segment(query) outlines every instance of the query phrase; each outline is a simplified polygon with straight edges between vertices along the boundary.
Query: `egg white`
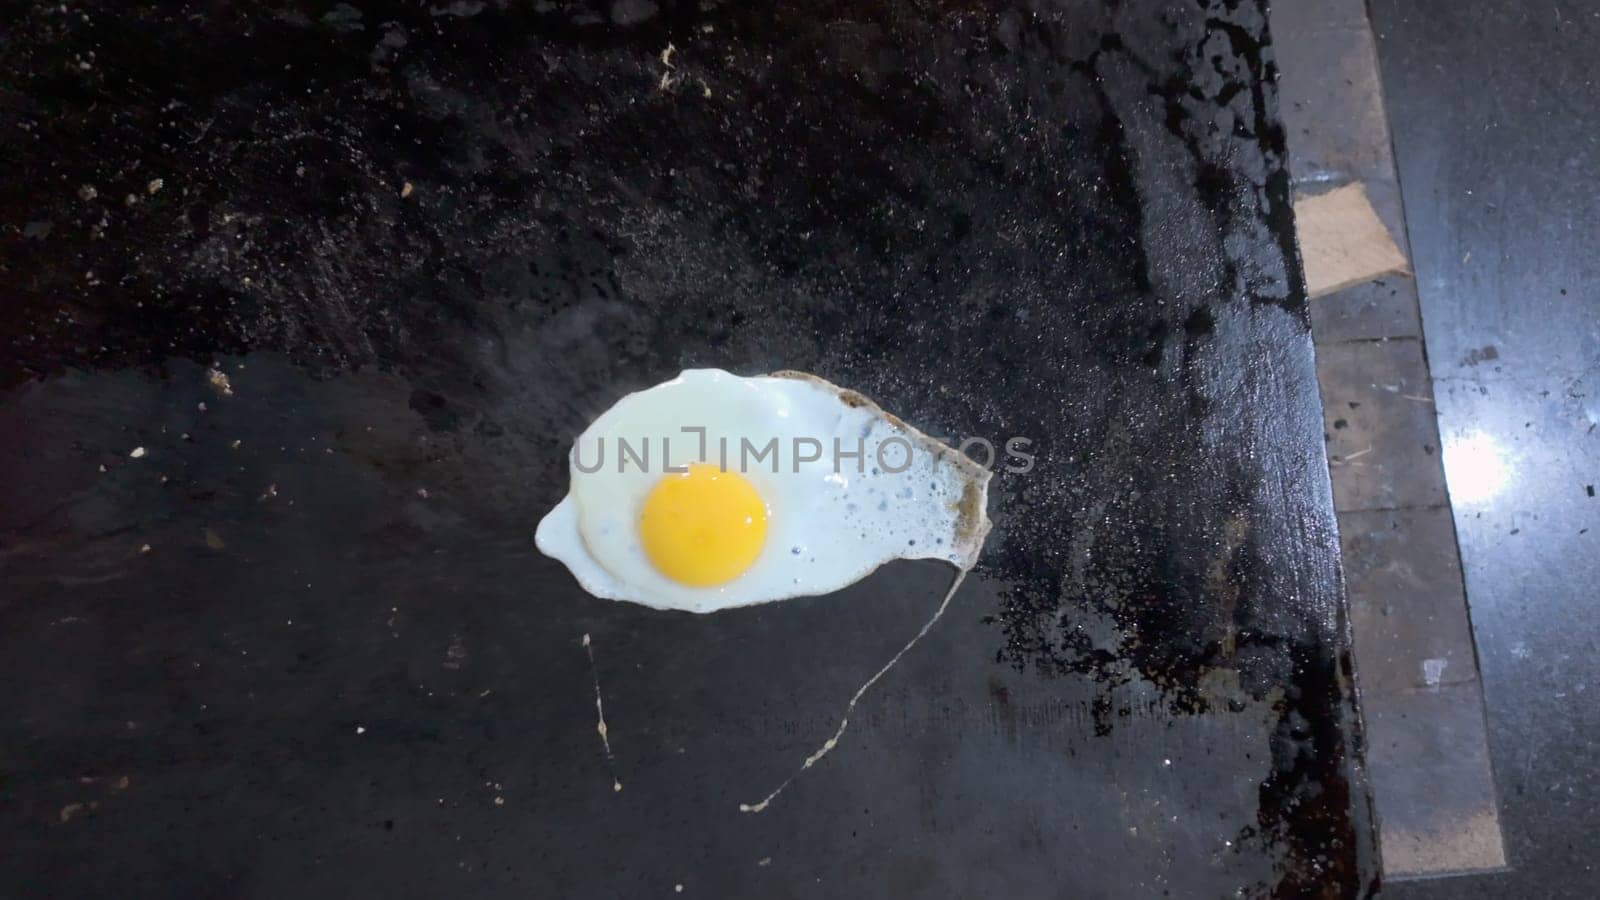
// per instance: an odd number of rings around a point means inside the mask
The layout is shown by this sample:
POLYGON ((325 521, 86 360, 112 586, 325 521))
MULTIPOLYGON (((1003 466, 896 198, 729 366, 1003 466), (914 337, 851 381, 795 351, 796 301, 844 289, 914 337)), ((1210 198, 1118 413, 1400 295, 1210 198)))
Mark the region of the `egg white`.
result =
POLYGON ((569 455, 570 493, 539 524, 535 540, 540 551, 564 563, 588 592, 598 597, 701 613, 798 596, 826 594, 856 582, 886 562, 899 558, 938 558, 967 570, 974 563, 990 524, 984 512, 989 472, 960 454, 893 417, 859 395, 800 372, 746 378, 718 369, 693 369, 663 384, 625 396, 586 428, 569 455), (768 505, 766 542, 752 566, 735 579, 715 587, 688 587, 665 577, 649 562, 637 534, 640 505, 667 469, 695 462, 724 465, 749 480, 768 505), (821 443, 821 459, 797 464, 795 438, 809 438, 821 443), (637 452, 649 447, 646 467, 618 459, 622 441, 637 452), (776 438, 776 459, 741 456, 743 439, 758 451, 776 438), (860 461, 835 454, 835 444, 846 453, 865 452, 860 461), (684 428, 705 428, 703 449, 700 434, 684 428))

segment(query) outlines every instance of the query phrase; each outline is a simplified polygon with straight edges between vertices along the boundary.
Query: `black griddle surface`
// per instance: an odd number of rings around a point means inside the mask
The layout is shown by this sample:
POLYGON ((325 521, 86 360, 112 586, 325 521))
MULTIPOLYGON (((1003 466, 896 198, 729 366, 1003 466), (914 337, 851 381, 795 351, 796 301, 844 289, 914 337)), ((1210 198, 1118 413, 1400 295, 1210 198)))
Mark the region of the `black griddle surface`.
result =
POLYGON ((0 44, 3 265, 0 664, 0 877, 18 896, 603 896, 937 897, 1358 896, 1377 878, 1316 389, 1262 6, 1251 2, 1078 4, 1032 12, 979 3, 585 4, 443 1, 431 4, 83 4, 21 11, 0 44), (698 617, 594 599, 532 545, 533 524, 565 491, 570 440, 616 398, 693 366, 806 370, 861 391, 934 435, 1032 439, 1033 472, 996 474, 987 553, 942 623, 864 698, 841 745, 760 815, 742 814, 832 733, 847 698, 927 620, 951 574, 936 563, 896 563, 840 593, 698 617), (593 675, 600 676, 619 793, 596 735, 593 675))

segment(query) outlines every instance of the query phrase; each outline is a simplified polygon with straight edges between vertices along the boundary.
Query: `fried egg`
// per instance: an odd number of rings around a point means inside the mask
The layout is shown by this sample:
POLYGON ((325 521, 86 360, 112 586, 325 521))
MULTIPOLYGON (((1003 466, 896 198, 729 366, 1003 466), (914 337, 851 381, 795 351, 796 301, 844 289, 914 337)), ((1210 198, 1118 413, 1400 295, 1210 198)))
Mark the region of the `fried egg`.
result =
POLYGON ((623 397, 580 434, 569 455, 570 491, 538 524, 535 543, 542 552, 564 563, 584 589, 598 597, 699 613, 840 590, 894 559, 938 558, 964 571, 973 567, 990 526, 985 510, 988 470, 898 419, 861 395, 802 372, 746 377, 715 369, 692 369, 667 382, 623 397))

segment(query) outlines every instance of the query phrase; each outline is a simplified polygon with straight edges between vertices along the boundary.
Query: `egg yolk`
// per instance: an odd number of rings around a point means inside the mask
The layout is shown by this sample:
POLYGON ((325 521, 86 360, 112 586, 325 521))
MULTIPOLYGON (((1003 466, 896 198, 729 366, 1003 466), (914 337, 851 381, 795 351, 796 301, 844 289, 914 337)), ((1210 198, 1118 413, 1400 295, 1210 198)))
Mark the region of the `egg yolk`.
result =
POLYGON ((767 508, 761 496, 745 477, 709 464, 691 464, 686 472, 666 474, 645 497, 637 522, 643 548, 651 563, 665 576, 684 585, 702 587, 718 585, 733 579, 751 567, 763 547, 767 525, 767 508))

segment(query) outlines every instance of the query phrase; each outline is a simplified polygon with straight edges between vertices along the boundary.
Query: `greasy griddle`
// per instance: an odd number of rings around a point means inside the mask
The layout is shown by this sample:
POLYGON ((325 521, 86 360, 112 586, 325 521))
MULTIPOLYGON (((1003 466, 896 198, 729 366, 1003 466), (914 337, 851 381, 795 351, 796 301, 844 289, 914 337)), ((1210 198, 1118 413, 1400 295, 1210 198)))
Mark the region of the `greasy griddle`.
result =
POLYGON ((972 3, 840 3, 752 8, 620 0, 607 4, 294 5, 273 12, 214 7, 181 15, 121 4, 28 13, 0 50, 7 105, 29 127, 4 133, 5 387, 1 403, 5 593, 0 602, 2 880, 67 895, 636 896, 1101 896, 1361 895, 1376 879, 1372 826, 1359 759, 1335 532, 1261 4, 1071 4, 1035 13, 972 3), (842 592, 700 617, 593 599, 531 545, 534 522, 564 494, 569 441, 616 398, 693 366, 808 371, 860 391, 933 436, 1031 440, 1032 472, 995 474, 988 550, 944 619, 863 701, 842 744, 761 814, 743 814, 832 733, 845 701, 928 618, 952 572, 936 563, 896 563, 842 592), (595 680, 604 696, 611 760, 596 735, 595 680))

